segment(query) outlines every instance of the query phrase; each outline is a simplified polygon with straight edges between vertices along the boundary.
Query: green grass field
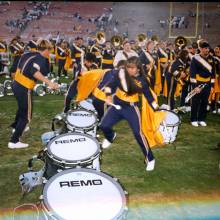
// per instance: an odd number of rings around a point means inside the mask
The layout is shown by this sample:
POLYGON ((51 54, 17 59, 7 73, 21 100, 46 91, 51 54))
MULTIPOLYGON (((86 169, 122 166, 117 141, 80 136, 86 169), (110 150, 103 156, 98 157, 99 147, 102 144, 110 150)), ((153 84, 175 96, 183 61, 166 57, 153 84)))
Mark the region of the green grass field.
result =
MULTIPOLYGON (((110 148, 103 151, 101 159, 101 169, 111 175, 115 177, 119 178, 120 182, 129 194, 129 208, 138 207, 148 205, 148 208, 155 204, 166 205, 180 203, 178 202, 215 201, 220 202, 220 170, 219 166, 220 156, 220 150, 212 150, 220 141, 220 115, 216 115, 209 113, 207 120, 208 126, 195 128, 189 124, 189 114, 181 115, 181 124, 175 143, 158 148, 153 148, 153 152, 156 158, 156 164, 154 172, 146 172, 141 151, 134 138, 126 122, 119 123, 115 128, 117 134, 117 138, 110 148)), ((11 209, 21 204, 30 202, 34 203, 38 202, 41 194, 41 188, 37 188, 23 198, 21 196, 21 189, 19 183, 18 178, 21 173, 27 172, 27 163, 30 158, 42 149, 41 136, 44 132, 50 131, 52 118, 63 110, 64 96, 54 95, 47 95, 43 97, 38 97, 34 96, 34 101, 33 118, 30 125, 31 130, 23 135, 22 140, 31 146, 26 149, 8 149, 7 144, 11 134, 10 124, 14 119, 15 114, 17 107, 14 96, 6 96, 0 99, 0 195, 0 211, 4 217, 4 213, 10 213, 11 209)), ((133 212, 131 219, 145 219, 140 213, 133 212)), ((218 215, 215 219, 220 219, 220 212, 218 215)), ((39 162, 38 167, 44 165, 39 162)), ((167 219, 158 217, 157 219, 167 219)), ((174 219, 183 219, 178 217, 174 219)))

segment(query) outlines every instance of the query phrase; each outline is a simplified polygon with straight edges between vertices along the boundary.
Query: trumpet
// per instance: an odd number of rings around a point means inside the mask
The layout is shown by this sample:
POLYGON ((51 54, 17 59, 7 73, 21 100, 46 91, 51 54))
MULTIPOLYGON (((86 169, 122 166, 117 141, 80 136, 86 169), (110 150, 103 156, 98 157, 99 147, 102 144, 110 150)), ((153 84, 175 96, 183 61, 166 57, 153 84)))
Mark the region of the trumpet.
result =
POLYGON ((191 98, 197 94, 196 89, 196 88, 200 88, 202 91, 206 85, 207 84, 201 84, 195 88, 187 95, 185 99, 185 103, 187 103, 191 98))

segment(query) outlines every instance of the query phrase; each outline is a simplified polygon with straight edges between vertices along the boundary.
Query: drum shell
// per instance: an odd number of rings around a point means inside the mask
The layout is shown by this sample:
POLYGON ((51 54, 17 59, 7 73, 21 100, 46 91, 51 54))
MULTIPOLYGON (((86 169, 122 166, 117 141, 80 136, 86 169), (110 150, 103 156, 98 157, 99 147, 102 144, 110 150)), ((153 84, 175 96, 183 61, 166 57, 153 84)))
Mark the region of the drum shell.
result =
POLYGON ((177 120, 173 122, 171 121, 164 123, 166 124, 161 123, 159 127, 159 131, 160 131, 164 139, 164 143, 166 144, 173 143, 176 139, 176 138, 178 131, 179 126, 181 122, 180 118, 179 117, 176 113, 169 110, 160 110, 168 113, 166 114, 172 115, 173 118, 177 119, 177 120))
MULTIPOLYGON (((101 151, 99 142, 94 138, 87 134, 75 133, 66 133, 68 134, 63 134, 52 138, 45 149, 44 148, 45 158, 46 167, 45 172, 45 178, 49 178, 58 172, 58 170, 63 170, 73 168, 77 168, 81 167, 90 168, 98 170, 100 170, 100 166, 99 162, 100 158, 100 153, 101 151), (89 143, 93 145, 89 145, 85 145, 85 149, 84 150, 92 147, 93 146, 92 151, 88 151, 87 156, 82 159, 71 159, 73 160, 64 159, 63 156, 58 155, 54 155, 50 148, 51 144, 55 143, 54 142, 54 141, 59 140, 66 137, 67 136, 74 137, 78 137, 78 136, 87 138, 88 142, 89 143)), ((78 148, 80 145, 77 146, 77 142, 74 147, 78 148)), ((68 146, 70 146, 69 143, 68 146)), ((73 158, 75 157, 74 155, 73 158)))

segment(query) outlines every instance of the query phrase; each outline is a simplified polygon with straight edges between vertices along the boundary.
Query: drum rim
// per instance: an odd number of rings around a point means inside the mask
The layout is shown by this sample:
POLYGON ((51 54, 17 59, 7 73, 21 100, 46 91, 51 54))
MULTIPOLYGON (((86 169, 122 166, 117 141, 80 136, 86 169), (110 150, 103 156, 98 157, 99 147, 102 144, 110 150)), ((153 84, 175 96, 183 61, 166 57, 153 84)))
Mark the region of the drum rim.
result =
POLYGON ((80 109, 75 109, 71 110, 73 109, 69 110, 66 114, 66 118, 65 121, 66 123, 68 128, 71 129, 78 128, 76 129, 85 130, 90 129, 94 127, 98 124, 98 118, 96 114, 92 111, 82 108, 80 109), (85 111, 91 114, 95 117, 95 123, 91 124, 93 125, 87 126, 79 126, 81 127, 72 124, 69 122, 67 118, 68 118, 68 113, 73 112, 75 111, 85 111))
POLYGON ((64 170, 56 174, 49 179, 45 184, 42 191, 42 206, 48 215, 53 216, 56 218, 60 219, 64 219, 56 213, 55 210, 52 209, 48 201, 47 196, 47 192, 49 187, 53 181, 54 180, 58 177, 65 174, 79 172, 90 173, 94 173, 103 177, 109 180, 118 190, 121 196, 122 200, 122 206, 117 214, 113 219, 117 219, 122 216, 125 212, 127 208, 126 203, 127 205, 127 200, 124 189, 123 188, 118 181, 113 178, 113 177, 106 173, 91 169, 85 168, 74 168, 70 169, 64 170))
POLYGON ((75 132, 70 132, 72 133, 65 133, 57 136, 53 138, 48 142, 46 147, 45 149, 46 153, 51 159, 56 161, 57 163, 62 164, 65 162, 67 163, 65 164, 72 165, 83 164, 87 163, 96 158, 97 158, 100 153, 101 149, 100 150, 100 145, 97 139, 88 134, 79 133, 75 132), (51 145, 55 140, 64 136, 68 136, 70 135, 77 135, 84 136, 88 137, 88 138, 93 140, 96 144, 97 148, 96 152, 88 157, 80 160, 67 160, 63 158, 58 157, 58 156, 53 154, 51 151, 50 147, 51 145))
POLYGON ((179 121, 178 122, 174 124, 168 124, 170 123, 167 124, 166 122, 166 126, 169 127, 173 127, 179 125, 181 122, 180 118, 178 114, 170 110, 165 109, 161 109, 158 111, 167 111, 171 113, 172 113, 178 117, 179 121))

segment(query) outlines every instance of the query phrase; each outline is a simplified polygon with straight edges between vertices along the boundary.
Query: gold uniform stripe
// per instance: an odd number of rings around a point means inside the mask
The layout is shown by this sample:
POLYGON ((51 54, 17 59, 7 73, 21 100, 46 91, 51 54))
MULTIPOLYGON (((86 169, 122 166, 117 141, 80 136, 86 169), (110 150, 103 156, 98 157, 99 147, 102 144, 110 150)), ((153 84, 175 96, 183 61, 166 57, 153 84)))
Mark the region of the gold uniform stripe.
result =
POLYGON ((20 69, 16 69, 18 70, 16 71, 14 80, 16 81, 25 87, 29 89, 33 89, 36 84, 34 80, 30 79, 22 74, 20 71, 20 69))
POLYGON ((123 91, 118 88, 116 91, 116 94, 115 95, 120 99, 126 102, 137 102, 139 101, 139 97, 138 94, 135 94, 130 96, 128 95, 123 91))
POLYGON ((113 64, 113 60, 106 59, 102 59, 102 63, 105 64, 113 64))
POLYGON ((95 88, 94 92, 93 90, 93 95, 97 98, 103 101, 106 101, 106 96, 104 92, 98 88, 95 88))
POLYGON ((196 80, 202 82, 209 82, 211 78, 211 77, 206 78, 202 77, 198 74, 196 74, 196 80))

